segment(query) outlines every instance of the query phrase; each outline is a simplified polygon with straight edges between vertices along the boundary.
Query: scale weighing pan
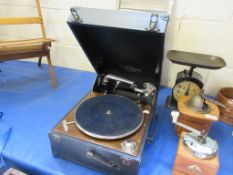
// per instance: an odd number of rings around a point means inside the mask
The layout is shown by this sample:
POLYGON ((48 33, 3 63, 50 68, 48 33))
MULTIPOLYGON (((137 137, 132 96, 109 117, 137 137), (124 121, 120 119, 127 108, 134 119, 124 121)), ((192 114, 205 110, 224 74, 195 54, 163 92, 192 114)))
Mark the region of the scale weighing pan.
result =
POLYGON ((216 56, 202 54, 196 53, 187 52, 175 50, 170 50, 169 52, 168 50, 167 56, 171 62, 187 66, 204 68, 209 69, 219 69, 226 66, 226 64, 223 58, 216 56))

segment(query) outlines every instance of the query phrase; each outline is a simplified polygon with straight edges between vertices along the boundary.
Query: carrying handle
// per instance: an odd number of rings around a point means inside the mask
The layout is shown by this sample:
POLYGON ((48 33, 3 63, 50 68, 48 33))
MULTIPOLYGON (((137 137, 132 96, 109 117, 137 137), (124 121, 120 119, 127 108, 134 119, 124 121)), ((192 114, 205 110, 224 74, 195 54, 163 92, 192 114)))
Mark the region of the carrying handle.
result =
POLYGON ((112 161, 111 161, 103 156, 91 150, 89 150, 88 152, 87 150, 86 156, 91 159, 96 161, 108 167, 119 171, 120 170, 120 166, 115 163, 112 161))
MULTIPOLYGON (((150 144, 151 143, 153 142, 157 132, 158 124, 158 114, 156 111, 155 116, 154 114, 152 120, 153 118, 155 122, 155 126, 154 130, 151 135, 149 133, 147 139, 147 140, 150 144)), ((153 122, 151 122, 151 125, 152 125, 153 122)), ((149 126, 151 127, 153 126, 149 126)))

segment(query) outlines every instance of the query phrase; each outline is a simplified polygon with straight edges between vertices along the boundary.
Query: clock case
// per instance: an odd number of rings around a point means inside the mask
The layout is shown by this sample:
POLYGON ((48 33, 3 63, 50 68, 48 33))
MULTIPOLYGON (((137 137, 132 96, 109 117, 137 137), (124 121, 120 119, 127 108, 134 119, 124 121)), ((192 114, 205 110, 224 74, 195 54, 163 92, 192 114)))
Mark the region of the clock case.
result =
POLYGON ((180 72, 177 75, 175 85, 172 90, 172 96, 167 97, 170 99, 168 99, 169 103, 168 104, 173 107, 176 106, 177 106, 177 102, 174 97, 174 89, 176 85, 185 81, 192 82, 196 84, 197 84, 197 86, 201 89, 203 88, 204 84, 203 85, 203 80, 202 76, 198 73, 194 71, 193 70, 192 75, 190 78, 189 72, 188 70, 184 70, 180 72))
POLYGON ((190 68, 190 70, 185 70, 178 73, 177 75, 175 84, 172 90, 172 95, 168 96, 166 101, 166 105, 168 108, 177 109, 177 102, 174 97, 174 91, 173 91, 176 85, 184 81, 189 81, 195 83, 201 89, 202 89, 204 85, 202 76, 198 73, 193 70, 196 68, 200 68, 216 70, 226 66, 226 64, 223 58, 217 56, 201 54, 197 53, 187 52, 175 50, 171 50, 167 52, 167 56, 169 60, 173 63, 191 67, 190 68))

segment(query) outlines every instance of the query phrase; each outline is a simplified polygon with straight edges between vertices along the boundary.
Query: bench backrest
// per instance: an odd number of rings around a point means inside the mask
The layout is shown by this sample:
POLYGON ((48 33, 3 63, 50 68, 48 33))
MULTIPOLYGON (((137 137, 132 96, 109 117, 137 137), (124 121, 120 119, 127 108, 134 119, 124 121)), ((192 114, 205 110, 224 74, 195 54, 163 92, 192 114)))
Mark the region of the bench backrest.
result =
POLYGON ((44 24, 42 16, 40 2, 39 0, 35 0, 37 11, 38 16, 36 17, 22 17, 6 18, 0 18, 0 25, 13 25, 30 24, 40 24, 41 30, 41 31, 43 38, 46 38, 46 36, 44 24))

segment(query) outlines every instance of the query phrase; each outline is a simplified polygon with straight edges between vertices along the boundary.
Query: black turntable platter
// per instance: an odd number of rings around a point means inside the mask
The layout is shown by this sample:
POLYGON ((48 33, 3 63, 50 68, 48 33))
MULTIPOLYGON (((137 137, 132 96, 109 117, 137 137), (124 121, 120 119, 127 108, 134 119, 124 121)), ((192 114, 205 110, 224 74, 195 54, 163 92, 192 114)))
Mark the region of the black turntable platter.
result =
POLYGON ((134 102, 126 97, 114 95, 104 95, 100 96, 94 97, 84 101, 84 102, 79 105, 74 116, 76 125, 81 131, 90 136, 95 138, 102 139, 110 140, 115 139, 119 139, 130 135, 138 130, 142 124, 143 120, 143 115, 138 105, 134 102))

